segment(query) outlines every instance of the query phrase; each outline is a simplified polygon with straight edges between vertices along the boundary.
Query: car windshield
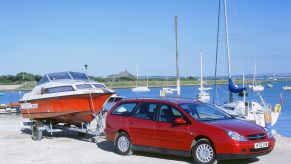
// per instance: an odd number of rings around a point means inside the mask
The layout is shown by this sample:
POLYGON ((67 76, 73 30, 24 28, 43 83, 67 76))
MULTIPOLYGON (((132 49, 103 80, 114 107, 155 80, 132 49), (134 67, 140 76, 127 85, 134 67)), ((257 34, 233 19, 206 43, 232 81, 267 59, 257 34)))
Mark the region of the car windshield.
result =
POLYGON ((180 107, 190 115, 191 115, 192 118, 196 120, 203 121, 219 120, 230 119, 233 117, 229 115, 222 111, 216 107, 209 104, 202 104, 188 103, 186 104, 181 104, 180 107))

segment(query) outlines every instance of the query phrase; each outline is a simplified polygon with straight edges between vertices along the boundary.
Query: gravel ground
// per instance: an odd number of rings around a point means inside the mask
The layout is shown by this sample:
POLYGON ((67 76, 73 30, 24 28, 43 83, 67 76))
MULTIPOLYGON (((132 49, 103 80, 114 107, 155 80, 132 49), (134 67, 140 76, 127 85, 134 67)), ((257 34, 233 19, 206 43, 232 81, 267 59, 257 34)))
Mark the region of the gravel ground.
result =
MULTIPOLYGON (((102 137, 97 139, 97 143, 95 143, 92 134, 82 138, 78 136, 76 132, 67 131, 59 133, 55 133, 51 138, 49 134, 45 135, 43 139, 39 141, 35 141, 30 138, 30 129, 23 129, 20 125, 21 121, 27 121, 20 116, 12 115, 2 115, 0 118, 0 163, 19 163, 24 164, 29 163, 68 163, 72 164, 76 163, 100 163, 104 164, 109 163, 127 163, 140 163, 168 163, 191 163, 191 159, 187 158, 167 155, 144 153, 137 153, 130 156, 121 156, 115 153, 112 143, 108 142, 102 137)), ((288 163, 291 159, 291 138, 286 138, 279 135, 275 135, 277 140, 275 149, 268 155, 248 160, 231 160, 219 161, 218 164, 243 163, 288 163)))

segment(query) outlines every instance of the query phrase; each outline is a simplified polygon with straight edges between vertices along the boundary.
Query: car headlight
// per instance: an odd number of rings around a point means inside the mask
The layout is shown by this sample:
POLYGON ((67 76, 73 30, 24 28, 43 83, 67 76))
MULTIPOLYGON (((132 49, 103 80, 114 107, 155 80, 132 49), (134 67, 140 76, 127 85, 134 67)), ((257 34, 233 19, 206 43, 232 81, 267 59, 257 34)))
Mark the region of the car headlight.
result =
POLYGON ((247 141, 247 139, 243 136, 236 132, 230 131, 226 131, 226 134, 231 138, 234 140, 239 141, 247 141))

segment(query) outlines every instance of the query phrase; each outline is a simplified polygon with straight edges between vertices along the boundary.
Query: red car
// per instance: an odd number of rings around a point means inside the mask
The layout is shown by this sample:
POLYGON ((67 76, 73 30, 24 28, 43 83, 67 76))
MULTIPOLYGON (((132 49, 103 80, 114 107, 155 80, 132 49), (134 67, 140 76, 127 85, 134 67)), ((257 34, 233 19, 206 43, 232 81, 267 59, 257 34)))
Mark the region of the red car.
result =
POLYGON ((263 128, 259 126, 249 122, 235 118, 231 116, 214 106, 198 101, 176 98, 166 98, 164 99, 129 99, 120 101, 112 107, 107 116, 105 133, 107 140, 112 141, 114 144, 118 153, 122 155, 127 155, 132 153, 132 151, 145 151, 192 157, 195 163, 212 163, 217 160, 224 159, 231 159, 252 158, 270 153, 273 149, 275 145, 275 140, 273 136, 263 128))

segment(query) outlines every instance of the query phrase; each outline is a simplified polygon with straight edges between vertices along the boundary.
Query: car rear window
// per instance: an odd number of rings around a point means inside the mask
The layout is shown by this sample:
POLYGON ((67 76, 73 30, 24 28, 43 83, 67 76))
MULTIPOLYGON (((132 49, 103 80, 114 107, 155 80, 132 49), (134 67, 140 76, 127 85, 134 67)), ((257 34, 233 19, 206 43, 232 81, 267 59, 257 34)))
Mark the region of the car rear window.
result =
POLYGON ((114 115, 118 115, 129 116, 130 114, 133 110, 137 104, 138 103, 123 103, 119 105, 114 109, 115 110, 111 113, 114 115))

